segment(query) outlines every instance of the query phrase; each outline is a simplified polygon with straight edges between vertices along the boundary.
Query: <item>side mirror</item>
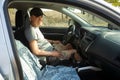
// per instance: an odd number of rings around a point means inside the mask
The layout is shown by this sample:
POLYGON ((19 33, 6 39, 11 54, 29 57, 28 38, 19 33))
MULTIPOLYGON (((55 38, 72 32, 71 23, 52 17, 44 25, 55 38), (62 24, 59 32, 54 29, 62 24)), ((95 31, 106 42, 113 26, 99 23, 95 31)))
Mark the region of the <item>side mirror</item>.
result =
POLYGON ((109 24, 108 23, 108 28, 112 30, 113 29, 113 25, 109 24))
POLYGON ((116 26, 111 25, 113 24, 108 24, 108 28, 112 30, 112 29, 115 30, 119 30, 120 28, 116 26))

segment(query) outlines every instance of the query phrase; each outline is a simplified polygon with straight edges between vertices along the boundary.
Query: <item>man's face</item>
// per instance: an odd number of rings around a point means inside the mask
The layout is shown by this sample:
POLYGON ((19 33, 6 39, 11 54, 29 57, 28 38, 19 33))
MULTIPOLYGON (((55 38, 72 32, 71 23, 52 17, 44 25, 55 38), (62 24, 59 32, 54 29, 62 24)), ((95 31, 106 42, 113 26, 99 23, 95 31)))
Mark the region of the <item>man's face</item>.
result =
POLYGON ((33 15, 31 17, 31 24, 36 27, 38 27, 42 25, 43 16, 39 16, 37 17, 33 15))

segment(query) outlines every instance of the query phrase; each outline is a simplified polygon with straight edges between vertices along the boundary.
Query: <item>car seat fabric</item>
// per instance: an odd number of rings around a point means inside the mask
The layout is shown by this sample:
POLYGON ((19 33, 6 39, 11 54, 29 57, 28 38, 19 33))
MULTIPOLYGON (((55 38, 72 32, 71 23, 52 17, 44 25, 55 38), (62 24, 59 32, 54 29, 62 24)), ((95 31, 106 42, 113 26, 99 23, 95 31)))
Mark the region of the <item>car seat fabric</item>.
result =
POLYGON ((19 55, 22 67, 24 76, 24 80, 80 80, 78 75, 77 74, 76 70, 74 68, 70 67, 63 66, 59 66, 53 67, 55 66, 50 66, 48 65, 41 70, 41 67, 43 66, 40 65, 38 60, 39 60, 36 56, 31 53, 28 48, 23 45, 20 41, 16 40, 16 42, 18 54, 19 55))
POLYGON ((17 50, 18 50, 18 54, 20 58, 21 63, 23 71, 24 77, 25 80, 38 80, 39 79, 38 76, 40 76, 42 74, 42 70, 41 72, 40 69, 42 66, 40 65, 37 57, 33 55, 32 54, 27 47, 24 46, 20 41, 16 40, 17 50))

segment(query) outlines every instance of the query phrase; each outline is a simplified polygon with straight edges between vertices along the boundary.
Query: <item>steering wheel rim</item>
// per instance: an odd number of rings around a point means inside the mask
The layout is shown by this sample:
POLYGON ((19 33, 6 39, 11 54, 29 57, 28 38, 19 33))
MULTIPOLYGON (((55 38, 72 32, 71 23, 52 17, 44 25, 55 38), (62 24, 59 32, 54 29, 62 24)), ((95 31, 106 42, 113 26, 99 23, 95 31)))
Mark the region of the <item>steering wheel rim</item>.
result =
POLYGON ((64 35, 63 40, 63 44, 65 45, 70 42, 71 42, 73 37, 75 34, 75 25, 70 25, 68 29, 66 34, 64 35))

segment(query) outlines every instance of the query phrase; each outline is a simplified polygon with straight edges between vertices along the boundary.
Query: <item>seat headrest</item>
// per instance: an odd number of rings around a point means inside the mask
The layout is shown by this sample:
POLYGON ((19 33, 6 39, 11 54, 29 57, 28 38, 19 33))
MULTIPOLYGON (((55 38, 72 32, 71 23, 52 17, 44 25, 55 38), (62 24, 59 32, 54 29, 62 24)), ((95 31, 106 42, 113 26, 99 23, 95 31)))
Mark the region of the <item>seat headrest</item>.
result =
POLYGON ((15 24, 18 29, 22 27, 23 27, 24 22, 23 24, 24 18, 24 14, 22 10, 18 10, 16 13, 15 20, 15 24))

